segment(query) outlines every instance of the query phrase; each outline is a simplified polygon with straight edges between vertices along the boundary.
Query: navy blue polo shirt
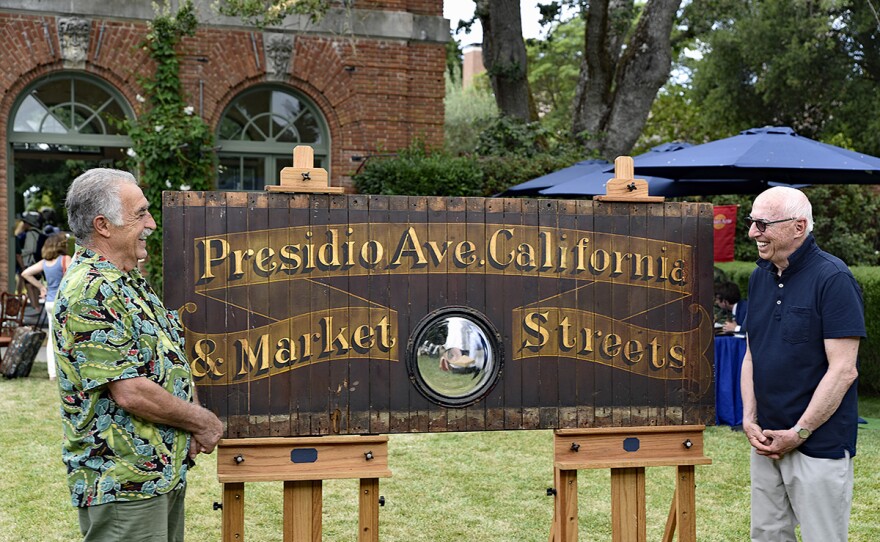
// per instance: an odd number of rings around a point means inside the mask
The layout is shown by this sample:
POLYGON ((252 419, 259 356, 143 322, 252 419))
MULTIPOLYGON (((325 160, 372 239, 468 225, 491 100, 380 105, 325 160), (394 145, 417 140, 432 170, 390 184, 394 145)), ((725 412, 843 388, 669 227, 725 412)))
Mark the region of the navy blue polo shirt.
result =
MULTIPOLYGON (((776 266, 767 260, 759 260, 749 282, 748 340, 753 362, 753 376, 759 426, 772 430, 788 429, 795 425, 807 407, 818 384, 827 371, 828 363, 824 348, 824 338, 866 337, 863 300, 860 287, 847 267, 840 259, 819 249, 813 236, 809 235, 803 244, 789 257, 789 265, 779 277, 776 266)), ((806 455, 818 458, 842 458, 845 450, 854 456, 858 421, 857 383, 853 383, 836 412, 797 449, 806 455)))

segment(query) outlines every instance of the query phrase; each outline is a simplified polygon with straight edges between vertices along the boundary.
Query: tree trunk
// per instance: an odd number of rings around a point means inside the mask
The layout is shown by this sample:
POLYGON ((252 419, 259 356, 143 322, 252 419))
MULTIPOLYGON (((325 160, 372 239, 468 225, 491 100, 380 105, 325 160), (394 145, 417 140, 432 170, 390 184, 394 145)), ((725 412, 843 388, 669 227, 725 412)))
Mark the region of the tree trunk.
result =
POLYGON ((587 12, 585 52, 574 103, 573 132, 588 154, 597 151, 602 157, 611 160, 630 151, 641 133, 658 90, 667 81, 671 67, 671 29, 681 0, 648 0, 632 31, 635 12, 632 0, 591 0, 587 12), (631 36, 624 47, 623 40, 631 30, 631 36))
POLYGON ((529 89, 527 75, 527 56, 522 34, 522 25, 519 0, 476 0, 476 14, 482 24, 483 38, 482 50, 483 62, 489 76, 497 105, 503 115, 514 117, 527 121, 533 120, 529 104, 529 89))

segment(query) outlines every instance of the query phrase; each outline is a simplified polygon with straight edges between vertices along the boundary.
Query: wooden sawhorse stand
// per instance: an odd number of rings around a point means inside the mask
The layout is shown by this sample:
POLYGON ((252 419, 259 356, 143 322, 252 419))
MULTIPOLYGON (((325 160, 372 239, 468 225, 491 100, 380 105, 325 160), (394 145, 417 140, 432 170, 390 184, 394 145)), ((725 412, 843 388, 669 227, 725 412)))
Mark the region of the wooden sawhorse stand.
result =
POLYGON ((685 426, 578 429, 556 430, 554 436, 554 480, 556 491, 554 519, 550 537, 550 542, 578 542, 577 469, 611 468, 612 542, 646 542, 645 483, 645 466, 677 466, 676 488, 663 539, 664 542, 671 542, 677 525, 679 542, 696 542, 695 465, 711 463, 711 459, 703 455, 703 425, 685 426))
POLYGON ((222 439, 218 444, 218 479, 223 486, 222 519, 222 542, 244 542, 244 483, 259 481, 284 481, 283 542, 320 542, 322 538, 322 480, 360 478, 359 493, 359 525, 358 542, 378 542, 379 478, 392 476, 388 466, 388 435, 376 436, 340 436, 275 438, 222 439))

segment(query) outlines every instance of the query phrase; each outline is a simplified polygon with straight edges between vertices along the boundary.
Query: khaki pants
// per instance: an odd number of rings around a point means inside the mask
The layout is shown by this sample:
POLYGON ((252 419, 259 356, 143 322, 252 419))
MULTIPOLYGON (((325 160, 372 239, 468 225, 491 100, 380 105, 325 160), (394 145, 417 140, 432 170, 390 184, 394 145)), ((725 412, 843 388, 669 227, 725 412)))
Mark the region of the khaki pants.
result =
POLYGON ((81 533, 84 537, 83 542, 184 542, 184 509, 185 487, 160 496, 139 501, 115 502, 89 507, 79 508, 79 520, 81 533))
POLYGON ((807 456, 797 451, 790 452, 777 461, 758 454, 752 448, 751 455, 751 540, 766 542, 796 542, 795 527, 800 523, 803 542, 846 542, 852 500, 854 479, 853 460, 849 455, 841 459, 818 459, 807 456))

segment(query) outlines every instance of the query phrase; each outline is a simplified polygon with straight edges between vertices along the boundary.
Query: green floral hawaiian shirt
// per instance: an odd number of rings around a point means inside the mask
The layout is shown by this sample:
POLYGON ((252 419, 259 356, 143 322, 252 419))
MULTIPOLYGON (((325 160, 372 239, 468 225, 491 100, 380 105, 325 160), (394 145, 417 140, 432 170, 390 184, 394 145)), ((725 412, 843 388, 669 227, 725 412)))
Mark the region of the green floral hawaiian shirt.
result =
POLYGON ((63 427, 63 460, 66 464, 73 506, 83 507, 117 501, 132 501, 160 495, 184 486, 188 463, 189 433, 172 427, 149 422, 125 411, 111 397, 107 384, 113 381, 136 377, 148 378, 179 398, 190 401, 193 390, 191 371, 185 354, 183 333, 176 311, 167 311, 138 270, 124 273, 102 256, 80 246, 64 277, 55 304, 54 335, 63 427))

